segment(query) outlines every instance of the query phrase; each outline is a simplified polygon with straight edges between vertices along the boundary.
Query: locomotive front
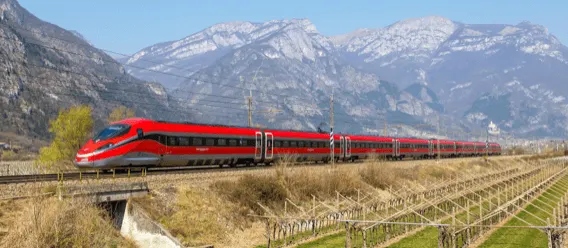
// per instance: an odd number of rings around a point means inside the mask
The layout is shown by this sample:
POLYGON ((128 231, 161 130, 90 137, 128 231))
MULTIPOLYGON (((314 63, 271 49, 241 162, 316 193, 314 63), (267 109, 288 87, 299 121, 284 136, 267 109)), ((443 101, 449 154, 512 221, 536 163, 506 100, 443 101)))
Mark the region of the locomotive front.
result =
POLYGON ((116 122, 106 127, 85 144, 77 153, 74 162, 75 165, 80 168, 111 168, 123 166, 123 156, 128 153, 131 148, 128 147, 129 144, 138 139, 141 134, 137 133, 135 126, 131 118, 123 121, 116 122))

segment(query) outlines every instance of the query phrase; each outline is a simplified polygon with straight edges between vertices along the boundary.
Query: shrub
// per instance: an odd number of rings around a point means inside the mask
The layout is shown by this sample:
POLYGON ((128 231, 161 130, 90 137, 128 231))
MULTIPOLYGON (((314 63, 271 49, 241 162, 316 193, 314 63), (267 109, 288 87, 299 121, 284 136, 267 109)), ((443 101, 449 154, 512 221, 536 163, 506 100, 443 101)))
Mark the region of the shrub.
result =
POLYGON ((91 135, 93 124, 93 120, 91 116, 91 108, 88 106, 80 106, 76 107, 73 107, 68 110, 60 111, 59 116, 54 120, 50 121, 50 126, 49 131, 55 136, 50 146, 41 148, 39 157, 37 162, 42 165, 49 167, 53 166, 55 163, 63 161, 72 162, 76 153, 89 138, 91 135))
POLYGON ((17 160, 18 154, 17 155, 14 151, 8 150, 3 150, 5 151, 0 151, 1 152, 0 157, 2 161, 8 161, 17 160))
POLYGON ((384 164, 380 163, 368 163, 362 167, 359 172, 362 180, 368 184, 381 189, 385 189, 392 185, 396 183, 396 176, 393 170, 393 165, 385 163, 384 164))
POLYGON ((259 176, 245 175, 235 183, 220 183, 216 184, 217 189, 228 194, 229 197, 235 202, 237 202, 250 209, 257 214, 263 214, 264 210, 256 203, 260 203, 266 206, 273 206, 277 204, 282 204, 288 196, 288 193, 283 185, 271 176, 259 176))

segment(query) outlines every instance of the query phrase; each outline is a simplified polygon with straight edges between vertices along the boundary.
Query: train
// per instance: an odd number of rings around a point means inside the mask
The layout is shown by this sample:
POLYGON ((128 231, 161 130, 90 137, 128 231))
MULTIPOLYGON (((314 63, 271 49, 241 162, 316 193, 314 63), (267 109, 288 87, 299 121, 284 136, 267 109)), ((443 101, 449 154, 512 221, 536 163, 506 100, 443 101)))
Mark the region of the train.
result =
POLYGON ((176 167, 185 166, 215 165, 224 166, 271 164, 282 159, 293 159, 299 161, 329 162, 333 159, 337 161, 352 161, 374 157, 393 160, 401 160, 406 158, 421 159, 460 157, 464 156, 501 155, 501 146, 495 143, 409 138, 383 137, 377 136, 321 133, 317 132, 285 130, 191 123, 179 123, 153 120, 141 118, 130 118, 110 124, 92 138, 77 152, 74 163, 79 168, 109 169, 124 168, 176 167))

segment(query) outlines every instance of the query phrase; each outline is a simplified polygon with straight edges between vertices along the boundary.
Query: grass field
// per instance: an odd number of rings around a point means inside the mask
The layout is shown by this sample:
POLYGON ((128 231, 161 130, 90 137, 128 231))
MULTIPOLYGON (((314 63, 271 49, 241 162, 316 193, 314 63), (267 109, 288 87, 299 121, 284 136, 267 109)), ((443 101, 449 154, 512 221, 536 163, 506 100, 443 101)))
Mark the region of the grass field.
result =
MULTIPOLYGON (((546 191, 529 205, 525 209, 527 212, 522 211, 516 215, 518 218, 514 218, 507 222, 504 226, 527 226, 528 224, 518 219, 519 218, 528 222, 533 225, 540 226, 545 226, 548 224, 542 220, 545 220, 550 217, 552 223, 552 217, 550 213, 553 210, 548 205, 553 206, 557 206, 560 197, 565 196, 559 192, 568 192, 568 176, 565 176, 555 184, 550 189, 546 191)), ((519 228, 499 228, 484 242, 479 247, 541 247, 546 248, 548 245, 547 235, 543 231, 535 229, 519 228)))

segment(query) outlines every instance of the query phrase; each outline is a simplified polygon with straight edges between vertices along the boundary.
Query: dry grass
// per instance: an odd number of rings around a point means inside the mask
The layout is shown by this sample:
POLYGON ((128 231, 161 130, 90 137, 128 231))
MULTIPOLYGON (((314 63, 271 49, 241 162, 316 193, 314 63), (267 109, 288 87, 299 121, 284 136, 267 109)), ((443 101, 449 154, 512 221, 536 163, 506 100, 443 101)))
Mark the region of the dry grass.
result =
MULTIPOLYGON (((516 166, 527 162, 517 157, 511 158, 496 158, 468 158, 437 161, 433 160, 419 161, 387 162, 375 160, 359 164, 338 165, 334 169, 331 165, 321 166, 294 166, 291 162, 293 158, 281 161, 268 170, 245 172, 233 175, 229 178, 217 178, 206 183, 170 180, 158 189, 154 187, 151 195, 138 200, 153 219, 157 220, 186 245, 191 246, 212 244, 216 247, 249 247, 264 243, 264 225, 251 215, 264 214, 264 210, 256 203, 258 202, 277 213, 283 212, 285 198, 288 198, 303 207, 309 208, 313 195, 322 201, 335 201, 336 191, 345 196, 357 197, 357 189, 365 189, 373 187, 380 191, 388 188, 411 187, 419 189, 418 184, 447 181, 465 173, 471 176, 507 167, 516 166)), ((294 209, 289 206, 287 212, 292 214, 294 209)), ((383 191, 386 197, 389 192, 383 191)))
MULTIPOLYGON (((135 199, 149 213, 150 217, 158 221, 186 246, 199 246, 213 244, 217 247, 234 247, 234 242, 252 233, 245 231, 253 225, 253 224, 239 214, 234 213, 241 211, 238 206, 226 201, 211 193, 210 191, 198 188, 187 188, 183 187, 178 190, 172 188, 155 191, 147 197, 135 199), (233 236, 235 233, 239 233, 238 237, 233 236)), ((254 238, 252 243, 244 246, 249 247, 254 244, 258 243, 261 238, 254 238)))
POLYGON ((420 184, 425 185, 429 182, 436 182, 445 181, 457 177, 463 173, 474 175, 487 172, 522 163, 518 158, 501 159, 470 158, 440 161, 410 161, 399 163, 386 162, 378 160, 368 161, 359 165, 338 166, 337 168, 326 167, 294 167, 290 161, 283 160, 278 163, 272 171, 268 171, 261 175, 248 175, 232 181, 219 181, 212 184, 211 189, 215 191, 225 199, 241 207, 239 214, 244 216, 252 214, 264 214, 265 212, 257 203, 264 205, 277 212, 282 210, 286 197, 296 202, 309 204, 313 196, 321 200, 334 200, 337 192, 348 197, 357 197, 357 189, 364 189, 371 186, 380 190, 394 189, 420 184))
POLYGON ((119 232, 114 229, 110 222, 110 217, 101 209, 94 206, 83 200, 66 200, 60 201, 54 198, 39 198, 26 200, 6 201, 2 203, 3 208, 0 217, 0 224, 5 232, 0 238, 0 247, 124 247, 135 247, 134 243, 121 237, 119 232))

